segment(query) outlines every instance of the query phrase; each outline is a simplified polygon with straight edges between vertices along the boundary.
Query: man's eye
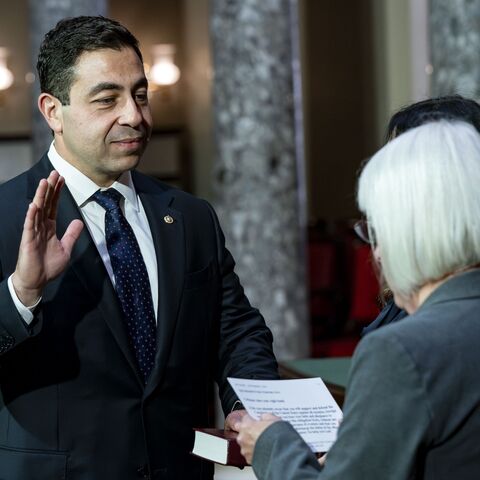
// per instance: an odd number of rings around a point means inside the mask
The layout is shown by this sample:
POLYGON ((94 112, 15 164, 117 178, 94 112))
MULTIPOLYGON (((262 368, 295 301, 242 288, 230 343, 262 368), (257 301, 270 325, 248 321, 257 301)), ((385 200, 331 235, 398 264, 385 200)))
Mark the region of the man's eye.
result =
POLYGON ((145 104, 148 103, 148 97, 147 93, 137 93, 135 96, 137 102, 141 104, 145 104))
POLYGON ((106 98, 101 98, 96 100, 95 102, 98 103, 105 105, 113 104, 115 102, 115 98, 113 97, 104 97, 106 98))

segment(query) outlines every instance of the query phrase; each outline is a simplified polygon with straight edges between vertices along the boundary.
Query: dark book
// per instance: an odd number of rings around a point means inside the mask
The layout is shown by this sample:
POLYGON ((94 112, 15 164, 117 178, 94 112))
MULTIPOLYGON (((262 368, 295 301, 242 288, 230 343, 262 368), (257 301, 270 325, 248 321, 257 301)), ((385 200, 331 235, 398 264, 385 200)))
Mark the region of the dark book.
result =
POLYGON ((195 428, 195 439, 192 454, 207 460, 220 464, 234 466, 242 468, 248 465, 244 457, 240 452, 240 447, 236 441, 237 433, 233 431, 209 428, 195 428))

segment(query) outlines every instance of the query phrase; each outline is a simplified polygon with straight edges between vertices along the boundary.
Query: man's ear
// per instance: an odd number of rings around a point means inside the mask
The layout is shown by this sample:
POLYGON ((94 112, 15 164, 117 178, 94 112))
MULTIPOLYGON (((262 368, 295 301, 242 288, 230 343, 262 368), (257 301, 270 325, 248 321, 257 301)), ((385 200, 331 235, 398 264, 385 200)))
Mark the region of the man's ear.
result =
POLYGON ((63 125, 62 104, 57 98, 50 94, 46 93, 41 93, 38 99, 38 107, 40 111, 46 120, 51 130, 56 134, 61 134, 63 131, 63 125))

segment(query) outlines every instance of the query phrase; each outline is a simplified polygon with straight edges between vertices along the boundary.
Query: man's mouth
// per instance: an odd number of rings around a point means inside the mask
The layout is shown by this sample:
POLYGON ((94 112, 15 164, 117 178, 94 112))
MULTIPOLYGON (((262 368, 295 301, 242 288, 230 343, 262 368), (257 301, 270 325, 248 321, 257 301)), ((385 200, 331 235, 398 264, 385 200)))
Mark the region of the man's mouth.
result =
POLYGON ((114 140, 113 143, 123 143, 127 144, 132 143, 139 143, 143 142, 144 138, 144 137, 141 136, 139 137, 124 138, 122 139, 114 140))
POLYGON ((115 140, 111 142, 118 148, 125 151, 129 151, 134 152, 144 147, 145 143, 145 136, 140 136, 138 137, 129 137, 115 140))

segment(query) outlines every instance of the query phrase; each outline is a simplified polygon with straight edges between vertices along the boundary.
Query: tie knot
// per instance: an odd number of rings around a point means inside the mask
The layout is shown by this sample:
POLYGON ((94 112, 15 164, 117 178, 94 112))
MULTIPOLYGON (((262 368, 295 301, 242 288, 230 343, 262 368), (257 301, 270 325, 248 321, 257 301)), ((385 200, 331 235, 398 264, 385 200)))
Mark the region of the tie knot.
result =
POLYGON ((123 197, 121 193, 120 194, 116 189, 111 188, 103 191, 98 190, 92 197, 93 199, 107 211, 114 210, 120 208, 120 201, 123 197))

